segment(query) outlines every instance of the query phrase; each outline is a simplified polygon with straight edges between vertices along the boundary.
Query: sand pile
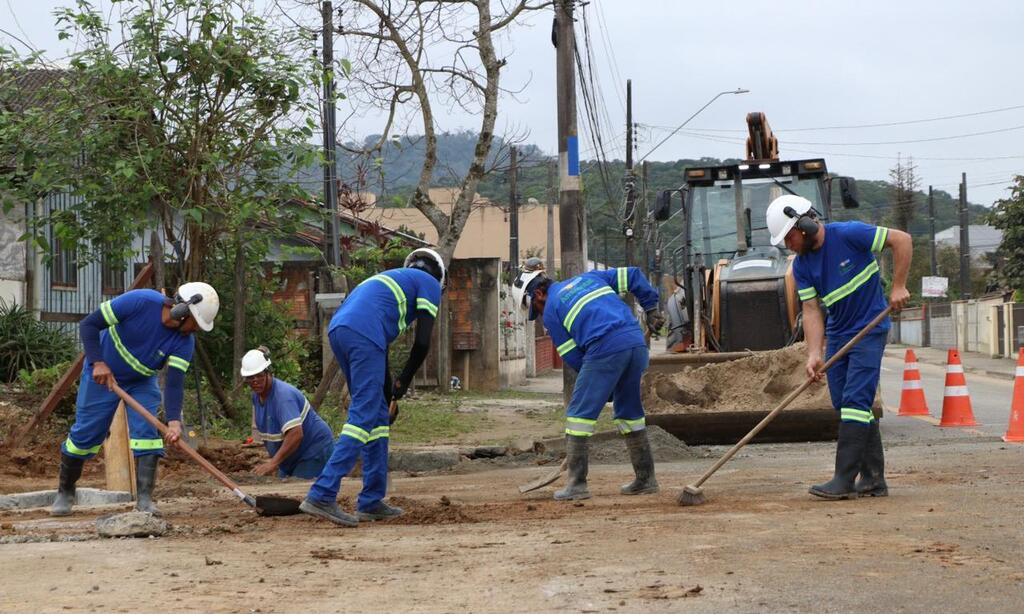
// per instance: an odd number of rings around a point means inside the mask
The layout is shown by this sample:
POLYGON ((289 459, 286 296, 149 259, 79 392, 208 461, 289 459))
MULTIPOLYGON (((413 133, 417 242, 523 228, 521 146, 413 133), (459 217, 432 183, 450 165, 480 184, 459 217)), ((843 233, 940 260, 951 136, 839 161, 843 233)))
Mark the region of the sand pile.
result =
MULTIPOLYGON (((644 378, 643 395, 645 409, 649 414, 670 413, 702 413, 724 411, 770 410, 805 381, 806 346, 803 342, 783 349, 763 352, 731 362, 709 364, 698 367, 683 367, 680 372, 673 374, 650 374, 644 378)), ((827 382, 814 385, 795 399, 788 409, 814 409, 831 407, 827 382)))

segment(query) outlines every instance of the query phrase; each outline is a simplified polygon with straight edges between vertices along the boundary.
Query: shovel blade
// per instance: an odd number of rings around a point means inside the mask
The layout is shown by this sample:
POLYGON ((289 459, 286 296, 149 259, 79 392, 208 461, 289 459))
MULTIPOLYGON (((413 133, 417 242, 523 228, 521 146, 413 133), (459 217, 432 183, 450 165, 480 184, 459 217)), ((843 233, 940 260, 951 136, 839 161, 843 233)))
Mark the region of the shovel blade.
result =
POLYGON ((256 496, 256 509, 259 516, 280 516, 295 515, 300 513, 299 507, 300 502, 291 498, 275 496, 256 496))
POLYGON ((519 487, 519 493, 526 493, 540 488, 550 484, 558 480, 562 473, 567 468, 567 460, 563 460, 559 467, 531 482, 519 487))

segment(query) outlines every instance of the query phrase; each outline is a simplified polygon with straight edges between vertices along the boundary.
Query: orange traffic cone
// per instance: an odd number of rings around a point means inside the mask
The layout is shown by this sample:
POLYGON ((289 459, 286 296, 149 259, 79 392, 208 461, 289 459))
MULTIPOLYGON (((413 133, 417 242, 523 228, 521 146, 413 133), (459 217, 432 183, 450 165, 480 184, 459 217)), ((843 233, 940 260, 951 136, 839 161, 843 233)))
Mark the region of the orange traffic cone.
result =
POLYGON ((1008 430, 1002 439, 1007 442, 1024 442, 1024 347, 1019 349, 1019 357, 1016 369, 1010 420, 1008 430))
POLYGON ((939 427, 948 427, 975 426, 978 424, 974 418, 970 399, 962 365, 958 351, 951 348, 948 352, 948 360, 944 394, 942 414, 939 427))
POLYGON ((907 349, 905 356, 905 364, 903 374, 902 392, 898 416, 911 416, 930 415, 924 393, 916 356, 912 349, 907 349))

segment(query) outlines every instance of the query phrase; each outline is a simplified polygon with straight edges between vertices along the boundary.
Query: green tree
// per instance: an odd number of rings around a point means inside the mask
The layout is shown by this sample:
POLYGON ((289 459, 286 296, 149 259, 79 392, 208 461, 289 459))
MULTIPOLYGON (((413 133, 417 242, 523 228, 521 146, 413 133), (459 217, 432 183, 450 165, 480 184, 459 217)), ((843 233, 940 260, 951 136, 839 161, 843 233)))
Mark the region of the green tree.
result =
POLYGON ((987 223, 1001 230, 1003 234, 1000 245, 996 252, 996 273, 999 283, 1016 291, 1024 290, 1024 175, 1017 175, 1014 179, 1014 183, 1010 188, 1010 197, 998 200, 986 218, 987 223))

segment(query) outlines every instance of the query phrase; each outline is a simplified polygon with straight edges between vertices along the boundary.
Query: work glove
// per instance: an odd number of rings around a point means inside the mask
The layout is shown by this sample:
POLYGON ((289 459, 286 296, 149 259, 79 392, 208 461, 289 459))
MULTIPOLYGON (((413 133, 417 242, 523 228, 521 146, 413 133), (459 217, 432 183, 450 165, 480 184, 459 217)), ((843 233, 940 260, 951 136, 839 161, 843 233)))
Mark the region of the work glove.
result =
POLYGON ((653 335, 658 335, 665 323, 665 319, 657 307, 645 310, 645 318, 648 330, 653 335))

